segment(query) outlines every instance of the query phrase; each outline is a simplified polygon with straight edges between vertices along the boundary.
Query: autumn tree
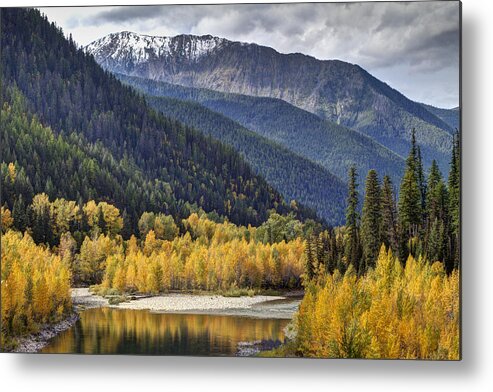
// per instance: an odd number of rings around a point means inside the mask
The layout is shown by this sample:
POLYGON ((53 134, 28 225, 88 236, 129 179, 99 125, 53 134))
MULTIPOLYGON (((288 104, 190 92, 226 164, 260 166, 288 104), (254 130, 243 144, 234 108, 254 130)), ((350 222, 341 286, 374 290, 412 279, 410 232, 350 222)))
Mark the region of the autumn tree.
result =
POLYGON ((12 215, 10 211, 6 206, 2 206, 0 210, 1 222, 1 229, 2 233, 4 233, 12 226, 13 222, 13 220, 12 215))

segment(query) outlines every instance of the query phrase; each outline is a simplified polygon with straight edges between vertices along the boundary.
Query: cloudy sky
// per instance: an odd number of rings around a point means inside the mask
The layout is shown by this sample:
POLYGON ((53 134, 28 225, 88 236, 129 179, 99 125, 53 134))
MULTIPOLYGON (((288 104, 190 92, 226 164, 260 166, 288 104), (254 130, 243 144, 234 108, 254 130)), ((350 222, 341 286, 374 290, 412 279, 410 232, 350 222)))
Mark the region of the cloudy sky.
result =
POLYGON ((411 99, 441 107, 450 108, 459 105, 459 2, 435 2, 388 3, 262 4, 227 5, 185 5, 114 7, 66 7, 40 8, 49 18, 61 26, 66 34, 70 33, 79 44, 85 45, 109 33, 125 30, 143 34, 169 36, 180 34, 210 34, 232 40, 256 43, 269 46, 283 53, 300 52, 322 59, 338 59, 358 64, 380 79, 402 92, 411 99))

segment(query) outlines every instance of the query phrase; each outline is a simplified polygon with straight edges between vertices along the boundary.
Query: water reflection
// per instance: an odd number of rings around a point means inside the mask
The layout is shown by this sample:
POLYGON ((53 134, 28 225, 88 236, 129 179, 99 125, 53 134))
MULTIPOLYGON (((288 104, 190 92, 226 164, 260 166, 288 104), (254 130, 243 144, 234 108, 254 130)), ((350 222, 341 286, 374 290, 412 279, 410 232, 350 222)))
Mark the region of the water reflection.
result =
POLYGON ((283 330, 289 321, 285 319, 263 319, 243 317, 201 314, 157 314, 142 310, 129 310, 105 308, 87 310, 81 313, 81 318, 73 327, 56 337, 41 352, 46 353, 126 354, 167 355, 235 355, 238 342, 260 340, 283 340, 283 330))

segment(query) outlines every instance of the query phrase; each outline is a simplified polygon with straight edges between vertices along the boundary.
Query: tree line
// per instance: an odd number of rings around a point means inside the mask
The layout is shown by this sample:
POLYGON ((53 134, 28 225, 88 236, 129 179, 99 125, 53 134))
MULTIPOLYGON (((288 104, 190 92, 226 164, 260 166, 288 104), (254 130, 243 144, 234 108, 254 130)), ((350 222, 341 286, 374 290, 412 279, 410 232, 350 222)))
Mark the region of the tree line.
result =
POLYGON ((337 269, 344 274, 350 264, 360 276, 374 267, 382 244, 393 251, 404 265, 409 256, 426 258, 430 262, 441 261, 448 273, 460 267, 460 149, 458 132, 454 136, 454 140, 448 180, 444 178, 438 167, 437 162, 433 161, 427 175, 424 171, 420 150, 413 131, 410 151, 406 161, 406 166, 397 197, 394 186, 389 176, 385 175, 381 181, 376 170, 370 170, 366 178, 363 204, 361 209, 356 168, 352 167, 349 172, 348 190, 345 226, 315 233, 307 238, 307 259, 306 274, 309 280, 320 270, 332 273, 337 269))

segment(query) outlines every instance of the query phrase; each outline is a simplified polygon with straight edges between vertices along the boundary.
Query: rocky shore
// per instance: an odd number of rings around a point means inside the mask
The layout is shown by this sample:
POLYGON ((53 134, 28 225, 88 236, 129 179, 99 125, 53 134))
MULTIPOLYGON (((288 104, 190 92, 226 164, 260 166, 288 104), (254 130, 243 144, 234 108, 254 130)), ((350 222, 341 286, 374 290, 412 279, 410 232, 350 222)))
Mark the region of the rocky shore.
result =
POLYGON ((72 297, 72 302, 75 307, 79 310, 109 306, 109 301, 105 298, 101 296, 92 294, 88 288, 73 288, 71 293, 72 297))
POLYGON ((35 353, 41 350, 48 342, 51 339, 57 335, 73 326, 79 318, 79 314, 75 312, 59 323, 53 324, 48 324, 41 327, 39 332, 22 338, 14 351, 17 353, 35 353))
POLYGON ((259 340, 255 341, 238 342, 236 356, 242 357, 246 357, 255 356, 262 351, 267 351, 272 350, 282 345, 282 342, 278 340, 259 340))

